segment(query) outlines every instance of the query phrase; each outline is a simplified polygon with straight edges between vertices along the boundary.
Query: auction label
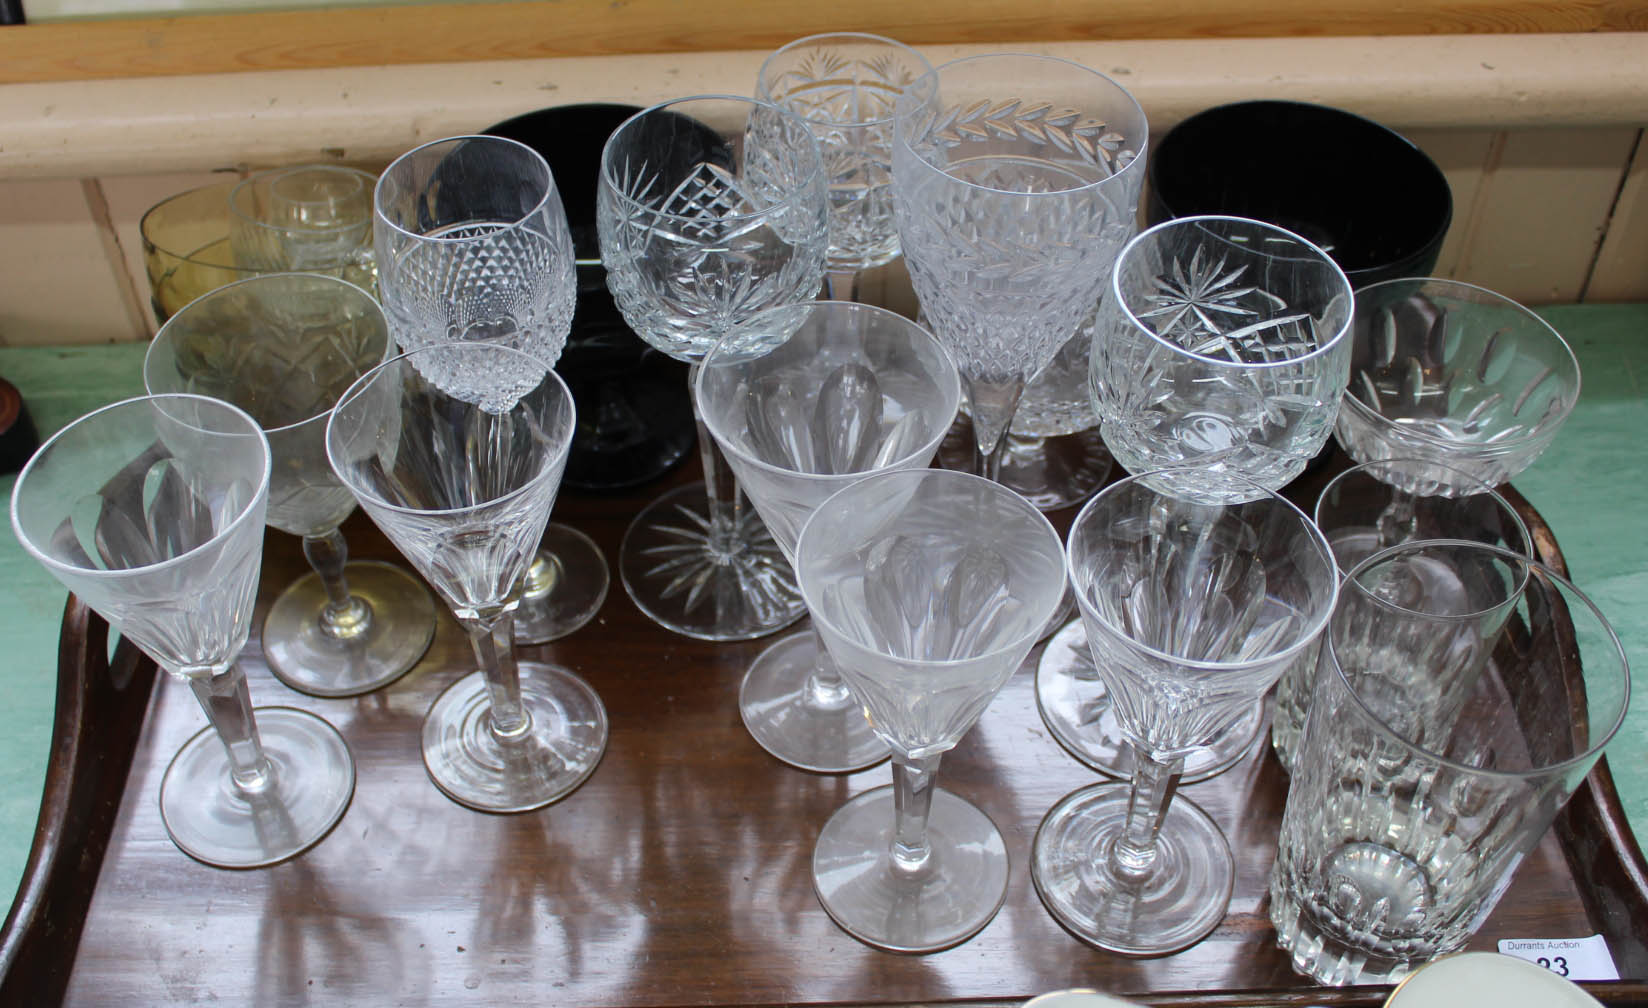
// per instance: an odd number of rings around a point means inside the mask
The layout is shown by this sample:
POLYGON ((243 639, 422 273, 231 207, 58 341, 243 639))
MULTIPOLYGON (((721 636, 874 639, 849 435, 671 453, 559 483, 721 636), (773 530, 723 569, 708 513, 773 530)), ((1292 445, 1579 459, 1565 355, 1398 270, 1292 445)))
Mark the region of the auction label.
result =
POLYGON ((1498 952, 1531 962, 1567 979, 1577 981, 1607 981, 1619 979, 1619 974, 1602 935, 1594 935, 1589 937, 1569 939, 1503 939, 1498 942, 1498 952))

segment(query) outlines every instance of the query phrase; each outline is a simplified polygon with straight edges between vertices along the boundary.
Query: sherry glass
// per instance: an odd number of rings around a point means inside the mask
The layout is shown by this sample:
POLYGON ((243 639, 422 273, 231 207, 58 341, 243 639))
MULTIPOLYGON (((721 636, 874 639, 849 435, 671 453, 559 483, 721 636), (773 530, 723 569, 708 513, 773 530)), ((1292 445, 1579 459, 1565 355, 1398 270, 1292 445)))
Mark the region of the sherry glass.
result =
MULTIPOLYGON (((767 308, 813 300, 821 286, 828 238, 827 178, 818 143, 803 121, 771 104, 741 97, 711 95, 679 99, 641 111, 614 130, 603 149, 598 191, 598 228, 609 287, 626 322, 642 339, 675 358, 695 365, 731 327, 767 308)), ((642 510, 623 537, 619 566, 625 588, 640 610, 661 626, 690 637, 717 642, 765 636, 797 620, 805 612, 789 563, 757 517, 743 502, 732 473, 699 418, 698 435, 705 482, 672 489, 642 510)))
POLYGON ((317 843, 340 819, 354 794, 355 764, 343 739, 329 723, 307 712, 285 707, 251 708, 246 679, 236 660, 248 637, 257 586, 271 464, 268 444, 257 423, 237 407, 196 395, 161 395, 125 400, 81 417, 46 442, 19 476, 12 495, 12 526, 19 540, 35 559, 166 671, 189 684, 211 724, 184 744, 168 767, 160 785, 160 809, 166 829, 177 847, 203 863, 226 868, 259 868, 290 858, 317 843))
MULTIPOLYGON (((380 292, 393 334, 403 351, 446 341, 488 342, 531 353, 553 367, 565 347, 575 308, 576 282, 573 246, 559 191, 546 161, 527 145, 497 136, 463 136, 434 141, 401 155, 381 175, 374 198, 380 292)), ((610 578, 600 548, 582 532, 551 522, 525 573, 525 588, 514 622, 517 643, 540 644, 569 634, 592 619, 605 598, 610 578)))
POLYGON ((305 165, 263 172, 249 177, 230 192, 230 245, 241 268, 271 272, 330 271, 370 292, 375 291, 375 268, 373 246, 373 193, 377 177, 367 172, 339 165, 305 165))
MULTIPOLYGON (((1213 504, 1281 488, 1299 474, 1329 438, 1349 374, 1353 294, 1342 270, 1324 251, 1284 229, 1239 217, 1190 217, 1171 220, 1141 233, 1121 251, 1098 313, 1091 352, 1091 391, 1103 438, 1118 462, 1134 475, 1175 466, 1175 491, 1213 504), (1186 466, 1202 474, 1200 481, 1187 481, 1179 473, 1186 466)), ((1114 777, 1128 777, 1130 754, 1102 673, 1081 661, 1080 627, 1073 623, 1058 634, 1037 670, 1038 703, 1051 732, 1077 759, 1114 777)), ((1202 780, 1224 771, 1251 752, 1264 729, 1264 706, 1258 698, 1252 708, 1221 735, 1187 757, 1185 781, 1202 780)))
POLYGON ((574 411, 569 391, 541 357, 487 342, 432 343, 390 360, 360 379, 340 401, 326 430, 330 463, 376 524, 445 599, 471 640, 479 668, 440 693, 426 716, 422 733, 423 760, 434 782, 449 798, 483 812, 518 812, 539 808, 567 795, 592 774, 606 747, 608 718, 590 685, 563 667, 515 659, 511 624, 523 592, 523 575, 550 515, 574 430, 574 411))
POLYGON ((998 479, 1004 442, 1026 383, 1049 363, 1097 303, 1108 267, 1132 230, 1149 128, 1134 97, 1104 75, 1063 59, 1004 53, 946 63, 909 86, 897 102, 893 163, 894 209, 903 252, 924 316, 956 357, 966 389, 974 427, 974 471, 998 479))
POLYGON ((313 696, 342 697, 367 693, 394 681, 414 666, 434 639, 435 604, 424 584, 401 568, 376 561, 349 561, 341 524, 356 508, 355 498, 332 471, 325 453, 325 428, 335 403, 356 379, 387 359, 393 346, 382 310, 369 294, 346 281, 308 273, 269 273, 219 287, 192 302, 164 323, 144 358, 144 381, 149 394, 184 392, 213 396, 245 410, 265 431, 273 461, 266 521, 270 526, 303 539, 303 553, 314 570, 278 594, 265 617, 261 644, 272 673, 289 687, 313 696))
MULTIPOLYGON (((1313 647, 1332 611, 1339 585, 1327 540, 1302 511, 1273 492, 1252 482, 1228 504, 1206 500, 1204 472, 1181 468, 1130 477, 1102 490, 1080 511, 1069 534, 1068 567, 1095 664, 1109 689, 1122 733, 1135 751, 1132 784, 1109 781, 1075 791, 1055 804, 1037 829, 1030 873, 1044 904, 1060 925, 1082 941, 1113 952, 1139 956, 1171 953, 1199 941, 1224 918, 1236 870, 1226 837, 1203 810, 1174 793, 1187 756, 1253 707, 1293 660, 1313 647)), ((1242 479, 1232 475, 1226 485, 1234 490, 1242 479)))
POLYGON ((820 833, 813 856, 813 882, 821 903, 838 925, 863 942, 889 951, 932 952, 965 941, 989 923, 1005 899, 1009 864, 1002 835, 982 810, 934 784, 940 759, 969 730, 1029 652, 1063 595, 1062 544, 1048 520, 1022 497, 991 480, 947 470, 911 469, 876 474, 851 484, 822 503, 803 527, 796 550, 798 575, 816 628, 875 729, 892 749, 893 784, 858 795, 833 814, 820 833))
POLYGON ((772 103, 803 118, 819 141, 829 177, 830 238, 827 256, 827 284, 830 298, 857 301, 860 273, 889 263, 899 256, 899 241, 892 210, 892 160, 893 116, 898 96, 911 82, 932 70, 927 60, 912 48, 889 38, 865 33, 843 32, 808 36, 786 44, 767 57, 758 74, 755 97, 772 103))
MULTIPOLYGON (((800 527, 823 500, 847 484, 874 473, 928 466, 954 415, 960 392, 959 376, 949 354, 924 328, 898 314, 876 307, 841 301, 816 301, 764 311, 732 330, 707 355, 698 370, 695 395, 703 420, 775 540, 793 563, 800 527)), ((825 652, 814 629, 780 639, 755 659, 740 684, 741 718, 756 741, 771 754, 790 765, 818 773, 859 770, 888 758, 888 745, 878 737, 825 652)))

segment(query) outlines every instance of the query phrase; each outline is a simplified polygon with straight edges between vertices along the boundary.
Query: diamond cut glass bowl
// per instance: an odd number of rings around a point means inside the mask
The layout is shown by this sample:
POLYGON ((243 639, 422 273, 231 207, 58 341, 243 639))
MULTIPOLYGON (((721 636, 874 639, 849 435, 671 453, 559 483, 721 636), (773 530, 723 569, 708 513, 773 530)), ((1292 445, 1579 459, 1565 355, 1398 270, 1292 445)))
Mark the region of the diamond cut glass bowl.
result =
POLYGON ((1498 486, 1521 473, 1551 442, 1577 400, 1580 389, 1580 368, 1569 346, 1551 326, 1527 308, 1493 291, 1456 281, 1420 278, 1388 281, 1361 289, 1356 295, 1351 376, 1336 422, 1336 438, 1357 464, 1403 458, 1413 464, 1393 468, 1386 477, 1406 490, 1452 496, 1475 492, 1477 482, 1498 486), (1475 482, 1457 483, 1455 471, 1475 482))

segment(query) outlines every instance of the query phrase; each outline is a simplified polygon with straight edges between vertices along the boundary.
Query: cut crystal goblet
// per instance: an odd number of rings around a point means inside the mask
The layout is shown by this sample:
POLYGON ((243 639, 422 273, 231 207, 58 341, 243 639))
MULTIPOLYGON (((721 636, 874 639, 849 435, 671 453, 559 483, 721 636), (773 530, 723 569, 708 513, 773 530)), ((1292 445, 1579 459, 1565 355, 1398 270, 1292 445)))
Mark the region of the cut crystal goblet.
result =
POLYGON ((253 708, 237 658, 247 640, 257 587, 270 475, 269 443, 252 417, 219 400, 193 395, 159 395, 120 401, 73 422, 44 444, 19 475, 12 497, 12 527, 26 550, 62 583, 170 674, 188 683, 211 723, 182 747, 161 778, 160 803, 163 824, 180 850, 205 863, 224 868, 259 868, 288 859, 319 842, 342 816, 354 793, 355 765, 342 736, 322 718, 288 707, 253 708))
POLYGON ((929 952, 961 943, 986 926, 1004 902, 1009 865, 1003 837, 984 811, 934 784, 940 759, 970 728, 1027 655, 1058 603, 1065 583, 1059 537, 1046 518, 1019 495, 981 477, 944 470, 916 469, 875 474, 842 489, 818 507, 802 529, 796 552, 802 591, 829 654, 893 754, 893 784, 858 795, 832 815, 818 838, 813 857, 813 882, 821 903, 838 924, 860 941, 895 952, 929 952))
POLYGON ((435 784, 453 800, 483 812, 519 812, 541 807, 568 795, 594 771, 605 749, 608 723, 603 705, 588 684, 563 667, 515 660, 511 624, 521 599, 523 574, 548 522, 572 437, 575 416, 569 391, 541 357, 490 343, 458 342, 430 344, 391 360, 361 378, 340 401, 326 430, 330 462, 370 517, 447 602, 470 638, 480 669, 451 685, 436 699, 424 721, 422 739, 424 762, 435 784))
MULTIPOLYGON (((954 362, 933 336, 914 322, 885 309, 843 301, 816 301, 764 311, 729 332, 699 366, 695 392, 702 418, 777 543, 793 561, 799 530, 813 510, 835 491, 872 473, 928 466, 956 410, 960 387, 954 362)), ((741 683, 739 713, 752 735, 770 754, 794 766, 819 773, 858 770, 886 759, 889 753, 819 643, 815 629, 782 638, 755 659, 741 683)))
MULTIPOLYGON (((498 344, 531 353, 553 367, 564 349, 572 321, 576 292, 575 258, 569 228, 556 183, 544 158, 522 143, 496 136, 464 136, 435 141, 403 154, 382 174, 374 197, 379 284, 393 334, 403 350, 445 341, 474 341, 498 344)), ((595 543, 579 531, 552 522, 530 563, 513 633, 518 643, 541 643, 567 635, 592 619, 606 597, 609 579, 605 560, 595 543)))
POLYGON ((1203 810, 1174 793, 1187 756, 1251 708, 1296 657, 1313 648, 1333 609, 1338 580, 1327 541, 1305 514, 1281 497, 1253 483, 1236 503, 1207 502, 1200 493, 1206 475, 1197 470, 1166 470, 1125 479, 1098 493, 1079 513, 1068 536, 1068 567, 1096 668, 1107 684, 1121 730, 1135 750, 1133 783, 1106 782, 1078 790, 1058 801, 1042 820, 1033 846, 1031 877, 1050 914, 1077 939, 1127 956, 1165 954, 1187 947, 1208 934, 1224 916, 1234 881, 1234 859, 1222 831, 1203 810), (1182 486, 1188 497, 1165 493, 1182 486))
MULTIPOLYGON (((768 103, 734 96, 700 96, 672 101, 641 111, 614 130, 604 147, 597 196, 601 254, 615 302, 632 330, 661 351, 689 363, 698 362, 731 327, 768 308, 813 300, 821 287, 828 236, 827 177, 817 141, 802 120, 768 103)), ((705 482, 673 489, 643 509, 630 526, 621 547, 619 570, 627 592, 648 618, 674 632, 709 641, 743 640, 766 635, 795 621, 804 611, 789 563, 755 514, 742 501, 732 473, 700 420, 698 434, 705 482)))
POLYGON ((349 561, 341 524, 356 508, 355 498, 333 472, 326 458, 325 429, 333 406, 354 381, 389 357, 393 344, 381 309, 368 293, 343 280, 313 274, 271 273, 225 285, 191 302, 163 325, 144 358, 144 381, 150 394, 184 392, 213 396, 240 407, 262 425, 273 459, 266 521, 271 527, 302 537, 304 554, 314 570, 278 594, 265 617, 261 645, 272 672, 287 685, 310 696, 351 697, 380 688, 405 674, 423 656, 434 636, 436 612, 430 593, 418 579, 397 566, 371 561, 349 561))

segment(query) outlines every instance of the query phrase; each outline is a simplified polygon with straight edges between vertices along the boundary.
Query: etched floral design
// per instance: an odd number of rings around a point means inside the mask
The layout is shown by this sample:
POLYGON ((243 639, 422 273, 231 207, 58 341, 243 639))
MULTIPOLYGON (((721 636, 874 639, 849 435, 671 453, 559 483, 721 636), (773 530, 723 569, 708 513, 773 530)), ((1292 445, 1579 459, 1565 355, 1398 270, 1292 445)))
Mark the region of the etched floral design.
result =
POLYGON ((1155 307, 1136 313, 1139 319, 1155 325, 1158 334, 1193 354, 1225 358, 1238 363, 1260 363, 1290 359, 1313 352, 1318 345, 1314 323, 1309 313, 1288 313, 1286 299, 1254 285, 1241 283, 1248 270, 1248 264, 1228 266, 1228 258, 1210 253, 1206 245, 1198 244, 1187 261, 1176 257, 1151 280, 1155 290, 1141 299, 1155 307))

